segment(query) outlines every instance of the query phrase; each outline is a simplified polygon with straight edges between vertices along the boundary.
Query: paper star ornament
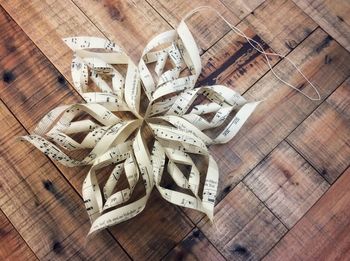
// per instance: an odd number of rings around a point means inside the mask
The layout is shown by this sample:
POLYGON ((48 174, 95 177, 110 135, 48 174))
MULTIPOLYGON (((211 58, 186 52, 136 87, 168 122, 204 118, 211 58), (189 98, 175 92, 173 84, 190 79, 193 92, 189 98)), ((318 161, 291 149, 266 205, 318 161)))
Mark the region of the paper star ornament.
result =
POLYGON ((155 37, 147 44, 137 66, 116 44, 105 39, 93 37, 74 37, 63 39, 74 53, 71 69, 74 86, 87 103, 59 106, 48 113, 39 123, 33 135, 23 137, 52 159, 68 167, 91 165, 82 187, 83 199, 92 224, 91 233, 134 217, 144 209, 151 192, 155 186, 164 199, 179 206, 195 209, 204 213, 212 220, 218 183, 219 171, 215 161, 208 151, 207 145, 227 142, 233 138, 257 106, 258 102, 249 102, 231 88, 220 85, 206 86, 195 86, 201 71, 201 62, 198 48, 192 35, 183 20, 176 29, 164 32, 155 37), (90 150, 83 159, 79 159, 67 154, 79 150, 90 150), (177 185, 169 186, 161 184, 166 175, 177 185), (108 166, 112 168, 107 177, 100 177, 101 170, 108 166), (118 182, 122 177, 127 180, 127 186, 118 190, 118 182), (143 193, 133 196, 138 183, 143 189, 143 193), (79 141, 75 138, 79 134, 85 137, 79 141))

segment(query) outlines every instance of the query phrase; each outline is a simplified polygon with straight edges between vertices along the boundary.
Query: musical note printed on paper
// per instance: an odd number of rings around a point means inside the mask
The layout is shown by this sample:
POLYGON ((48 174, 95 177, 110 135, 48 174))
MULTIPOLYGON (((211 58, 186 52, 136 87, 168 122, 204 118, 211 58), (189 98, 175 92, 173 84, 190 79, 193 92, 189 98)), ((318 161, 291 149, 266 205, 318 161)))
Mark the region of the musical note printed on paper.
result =
POLYGON ((71 68, 74 87, 87 103, 60 106, 48 113, 39 123, 33 134, 22 138, 35 146, 49 157, 68 167, 92 165, 83 183, 82 193, 87 212, 92 224, 90 231, 92 233, 127 220, 137 215, 145 208, 151 192, 155 186, 164 199, 174 204, 204 212, 212 221, 218 184, 219 172, 215 161, 206 148, 212 144, 225 143, 233 138, 255 109, 259 102, 249 102, 238 93, 228 87, 220 85, 194 87, 202 69, 198 48, 192 35, 185 22, 181 21, 176 29, 159 34, 147 44, 137 65, 114 43, 106 39, 91 37, 79 37, 65 38, 64 41, 74 53, 71 68), (114 166, 105 180, 105 184, 100 184, 99 173, 103 168, 110 165, 114 166), (131 199, 139 182, 144 187, 144 194, 136 200, 131 199), (84 158, 78 159, 70 155, 72 151, 90 150, 84 158), (176 184, 172 187, 164 186, 161 181, 164 177, 170 178, 176 184), (125 177, 127 187, 117 190, 121 177, 125 177), (78 134, 84 134, 84 138, 80 140, 73 138, 78 134))

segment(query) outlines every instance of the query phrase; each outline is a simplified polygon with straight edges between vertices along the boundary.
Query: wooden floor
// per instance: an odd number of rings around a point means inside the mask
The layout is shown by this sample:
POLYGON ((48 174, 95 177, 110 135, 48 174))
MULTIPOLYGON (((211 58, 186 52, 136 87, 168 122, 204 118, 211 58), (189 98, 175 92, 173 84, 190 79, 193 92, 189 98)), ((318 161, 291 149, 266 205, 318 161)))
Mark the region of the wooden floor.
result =
MULTIPOLYGON (((42 1, 0 0, 0 124, 0 260, 100 260, 260 260, 350 260, 350 254, 350 105, 350 2, 346 0, 179 0, 175 1, 159 0, 110 0, 74 0, 42 1), (30 133, 43 115, 58 105, 81 102, 82 98, 73 90, 70 69, 72 54, 62 41, 61 37, 85 35, 107 37, 120 45, 137 61, 145 44, 158 33, 176 26, 183 15, 195 7, 204 4, 213 6, 248 35, 259 41, 264 40, 271 49, 292 59, 319 88, 323 101, 311 101, 279 82, 269 71, 263 56, 253 52, 246 43, 215 16, 205 12, 190 19, 189 24, 201 49, 203 70, 200 80, 204 83, 221 83, 232 87, 249 99, 267 99, 234 139, 230 143, 209 148, 220 168, 219 194, 213 226, 202 214, 170 205, 154 191, 144 211, 134 219, 111 228, 86 241, 86 236, 90 226, 81 196, 81 187, 87 168, 68 168, 51 161, 33 147, 18 142, 16 137, 30 133)), ((311 95, 313 91, 285 60, 272 59, 275 69, 290 82, 311 95)))

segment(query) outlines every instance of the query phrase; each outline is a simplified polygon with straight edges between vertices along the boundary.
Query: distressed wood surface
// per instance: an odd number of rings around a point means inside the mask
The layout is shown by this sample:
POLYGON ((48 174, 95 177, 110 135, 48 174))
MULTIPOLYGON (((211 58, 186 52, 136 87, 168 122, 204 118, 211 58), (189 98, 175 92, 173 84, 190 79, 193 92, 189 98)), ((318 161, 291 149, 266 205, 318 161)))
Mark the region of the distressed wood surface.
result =
POLYGON ((242 19, 252 12, 261 4, 266 0, 222 0, 223 3, 237 16, 241 19, 242 19))
POLYGON ((90 222, 87 216, 81 199, 47 158, 42 156, 40 152, 24 143, 19 144, 18 137, 27 134, 21 125, 1 101, 0 106, 0 119, 2 123, 2 129, 0 139, 1 145, 0 172, 0 208, 14 226, 18 232, 39 259, 57 259, 64 260, 72 258, 111 258, 116 257, 121 260, 128 260, 128 256, 106 230, 92 243, 86 244, 86 234, 90 226, 90 222))
POLYGON ((0 209, 0 260, 38 260, 35 255, 32 251, 26 244, 26 243, 18 232, 13 226, 2 211, 0 209))
POLYGON ((349 78, 313 113, 295 130, 288 136, 288 141, 315 167, 328 182, 333 183, 344 171, 348 167, 350 158, 350 139, 349 135, 350 131, 350 80, 349 78))
MULTIPOLYGON (((266 52, 277 52, 282 55, 286 55, 315 30, 317 25, 297 7, 291 0, 282 1, 271 1, 269 0, 255 9, 254 13, 249 15, 239 23, 238 28, 248 36, 259 42, 264 48, 266 52), (283 19, 271 21, 269 14, 274 12, 282 13, 281 17, 287 13, 294 18, 289 20, 283 19)), ((243 93, 265 74, 269 69, 265 57, 252 48, 242 36, 237 35, 237 33, 230 31, 206 52, 202 56, 203 69, 200 79, 201 83, 206 84, 222 83, 227 85, 239 92, 243 93)), ((275 56, 269 56, 272 66, 280 59, 275 56)))
POLYGON ((350 169, 347 170, 312 208, 295 226, 271 251, 264 260, 349 260, 350 256, 349 241, 350 243, 350 192, 349 188, 350 180, 350 169))
POLYGON ((229 194, 225 199, 218 204, 216 208, 215 225, 210 224, 209 218, 202 219, 198 226, 219 251, 229 260, 257 260, 264 256, 272 246, 278 242, 287 231, 287 229, 262 203, 243 183, 239 183, 229 194))
MULTIPOLYGON (((231 31, 202 55, 202 60, 203 68, 200 76, 198 85, 211 85, 218 83, 229 86, 241 94, 245 92, 253 84, 267 72, 269 68, 265 57, 254 49, 244 38, 231 31)), ((263 46, 265 51, 270 52, 272 51, 266 43, 244 21, 237 26, 245 34, 258 42, 263 46)), ((276 57, 271 57, 271 64, 275 64, 279 59, 276 57)))
MULTIPOLYGON (((259 105, 257 111, 243 127, 233 140, 224 145, 216 145, 211 147, 211 151, 217 161, 222 174, 219 186, 219 200, 223 197, 255 166, 296 128, 307 116, 311 114, 320 102, 311 101, 281 83, 269 72, 243 95, 248 99, 266 100, 259 105)), ((288 55, 304 72, 309 79, 317 84, 323 99, 338 87, 350 75, 350 66, 348 62, 350 55, 346 50, 333 40, 321 29, 317 29, 304 41, 288 55), (334 58, 332 64, 325 63, 326 54, 334 58)), ((275 67, 277 74, 283 74, 286 80, 311 95, 315 95, 310 88, 295 70, 284 60, 275 67)))
POLYGON ((299 7, 315 21, 329 34, 333 37, 345 48, 350 52, 350 19, 349 15, 350 11, 350 2, 345 0, 293 0, 299 7))
MULTIPOLYGON (((163 0, 147 0, 174 29, 185 15, 199 6, 208 5, 212 7, 226 17, 227 17, 230 23, 235 24, 241 20, 233 13, 226 6, 222 4, 220 0, 209 0, 204 2, 199 0, 186 1, 186 0, 173 1, 163 0)), ((202 10, 202 11, 188 18, 186 21, 196 40, 196 41, 201 53, 210 47, 230 30, 226 23, 213 14, 212 10, 202 10)))
POLYGON ((254 28, 256 34, 260 35, 275 52, 285 55, 291 51, 313 31, 317 28, 317 24, 296 5, 290 0, 266 0, 257 8, 256 8, 252 14, 246 17, 247 22, 254 28))
POLYGON ((136 64, 139 60, 143 49, 146 43, 153 37, 160 32, 172 29, 169 25, 146 1, 142 0, 110 1, 111 0, 94 1, 74 0, 73 2, 77 5, 82 12, 79 15, 79 20, 87 19, 84 16, 91 20, 98 30, 111 40, 114 41, 125 50, 136 64))
POLYGON ((1 0, 0 3, 2 6, 11 16, 24 32, 35 44, 64 76, 72 84, 69 65, 73 57, 71 51, 62 40, 62 38, 77 35, 81 35, 103 37, 103 35, 91 21, 87 17, 83 15, 79 8, 69 0, 51 1, 32 0, 28 2, 18 1, 13 1, 1 0))
POLYGON ((139 215, 130 220, 112 227, 111 230, 120 243, 127 251, 134 260, 158 260, 166 254, 192 230, 193 225, 187 218, 180 209, 170 204, 161 197, 158 192, 154 190, 146 206, 145 210, 142 211, 142 215, 139 215))
POLYGON ((262 161, 258 165, 243 181, 254 193, 288 228, 291 228, 324 193, 328 189, 329 185, 298 153, 285 142, 282 142, 275 150, 262 161))
MULTIPOLYGON (((0 179, 0 258, 12 260, 79 260, 83 259, 186 260, 259 260, 265 256, 269 260, 293 260, 302 258, 347 259, 349 241, 347 227, 349 198, 346 185, 349 181, 349 171, 343 174, 349 166, 349 78, 350 74, 349 33, 349 5, 347 1, 252 0, 246 1, 216 0, 201 1, 131 0, 124 1, 112 0, 87 1, 77 0, 43 1, 18 1, 0 0, 0 77, 1 156, 0 179), (45 113, 60 104, 83 102, 71 85, 70 66, 72 55, 60 38, 77 35, 89 35, 109 38, 124 48, 134 61, 138 61, 144 45, 156 34, 175 27, 185 14, 199 5, 211 5, 246 34, 261 43, 267 51, 276 51, 293 59, 311 81, 317 84, 322 97, 321 102, 313 102, 287 87, 274 78, 262 55, 258 53, 210 11, 204 11, 187 20, 202 54, 203 70, 199 80, 201 84, 226 84, 251 100, 265 100, 243 128, 230 143, 209 148, 220 168, 219 194, 213 225, 200 213, 170 205, 154 190, 146 208, 139 216, 103 232, 90 240, 84 240, 90 225, 81 200, 81 185, 88 168, 67 168, 52 162, 33 148, 17 142, 15 137, 31 131, 45 113), (317 244, 311 244, 317 238, 317 244)), ((269 60, 281 77, 311 95, 313 91, 286 61, 275 57, 269 60)))
MULTIPOLYGON (((12 35, 14 46, 17 46, 15 52, 10 52, 6 49, 4 49, 3 59, 0 61, 3 65, 0 72, 5 78, 0 87, 0 96, 15 116, 27 130, 32 129, 34 124, 50 110, 60 104, 69 104, 81 101, 80 97, 64 79, 60 74, 47 59, 24 34, 20 34, 20 30, 13 22, 9 22, 8 25, 13 27, 14 36, 12 35), (31 72, 40 75, 40 80, 33 84, 30 79, 32 74, 23 72, 31 72), (36 112, 34 115, 28 108, 33 108, 36 112), (7 78, 11 75, 10 79, 7 78)), ((149 257, 158 258, 164 255, 191 230, 193 225, 178 208, 157 197, 151 197, 149 203, 150 207, 146 210, 137 219, 129 221, 131 229, 124 229, 127 223, 116 227, 111 230, 113 236, 123 245, 132 258, 149 257), (147 221, 155 225, 152 229, 147 226, 147 233, 137 234, 133 231, 139 231, 147 221), (141 248, 136 247, 134 244, 130 244, 130 238, 136 237, 132 242, 140 241, 141 248), (158 226, 159 223, 163 223, 166 225, 158 226), (177 222, 172 222, 172 220, 177 220, 177 222), (159 212, 156 216, 153 214, 159 212)), ((81 186, 89 167, 68 168, 56 163, 57 167, 73 186, 78 193, 81 193, 81 186)), ((88 231, 88 227, 85 227, 85 235, 88 231)), ((6 38, 1 40, 6 41, 6 38)))
POLYGON ((221 261, 226 260, 220 253, 208 240, 201 231, 197 228, 195 228, 169 253, 162 259, 165 260, 212 260, 221 261))

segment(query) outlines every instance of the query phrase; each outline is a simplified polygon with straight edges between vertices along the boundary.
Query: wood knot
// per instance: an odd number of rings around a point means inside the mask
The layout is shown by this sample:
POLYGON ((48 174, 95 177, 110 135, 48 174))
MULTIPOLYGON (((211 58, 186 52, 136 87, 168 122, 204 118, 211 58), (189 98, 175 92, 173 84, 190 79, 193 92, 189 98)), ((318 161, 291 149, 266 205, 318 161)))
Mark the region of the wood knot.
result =
POLYGON ((225 187, 223 191, 225 194, 229 193, 231 189, 231 185, 229 185, 225 187))
POLYGON ((322 169, 320 174, 324 177, 326 177, 328 174, 327 170, 324 168, 322 169))
POLYGON ((338 15, 337 16, 337 17, 340 22, 344 22, 344 18, 338 15))
POLYGON ((53 183, 49 180, 46 180, 42 182, 45 189, 51 192, 54 192, 54 187, 53 183))
POLYGON ((332 58, 327 54, 326 56, 325 54, 325 58, 324 62, 325 64, 329 64, 332 63, 332 58))
POLYGON ((238 254, 243 256, 248 255, 249 255, 249 253, 247 249, 245 247, 238 244, 236 244, 233 248, 232 252, 235 254, 238 254))
POLYGON ((193 231, 192 235, 194 236, 192 237, 198 238, 200 236, 200 232, 197 228, 197 230, 193 231))
POLYGON ((16 51, 17 48, 16 47, 13 43, 13 39, 9 39, 9 41, 6 41, 5 44, 5 48, 11 53, 15 51, 16 51))
POLYGON ((66 82, 65 78, 61 75, 60 74, 57 78, 57 82, 61 84, 61 85, 65 85, 66 82))
POLYGON ((15 76, 12 71, 9 71, 5 70, 3 74, 3 81, 7 83, 10 83, 14 81, 16 77, 15 76))
POLYGON ((315 48, 315 52, 318 53, 319 53, 324 49, 330 45, 331 41, 333 41, 333 38, 329 35, 327 35, 319 45, 315 48))
POLYGON ((287 40, 285 43, 285 44, 287 47, 288 48, 291 50, 292 50, 297 46, 297 42, 294 40, 287 40))
POLYGON ((108 11, 110 16, 113 20, 116 20, 122 22, 124 21, 124 17, 123 16, 118 8, 112 5, 108 5, 110 6, 106 6, 108 7, 108 11))
POLYGON ((60 254, 62 252, 63 248, 63 247, 60 242, 56 241, 54 241, 53 244, 52 249, 56 254, 60 254))
POLYGON ((288 170, 283 169, 282 172, 284 176, 288 179, 289 179, 293 176, 292 175, 288 170))

